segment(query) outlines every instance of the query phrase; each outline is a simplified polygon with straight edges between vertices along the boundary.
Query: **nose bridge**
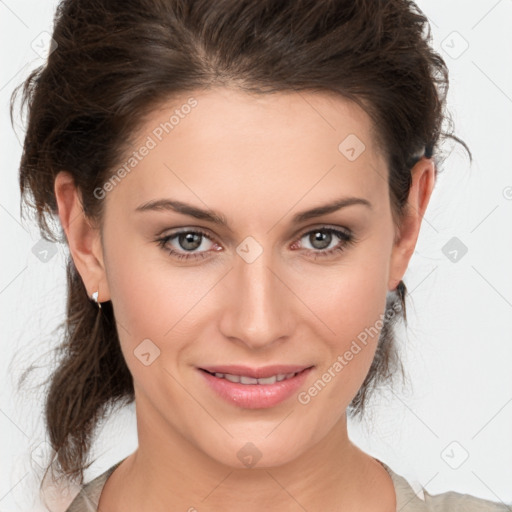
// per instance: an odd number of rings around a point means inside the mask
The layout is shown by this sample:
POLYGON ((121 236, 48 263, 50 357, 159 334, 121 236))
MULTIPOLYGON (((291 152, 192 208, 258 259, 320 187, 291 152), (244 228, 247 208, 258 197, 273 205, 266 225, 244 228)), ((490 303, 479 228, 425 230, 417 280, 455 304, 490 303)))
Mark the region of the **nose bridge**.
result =
POLYGON ((261 246, 255 244, 253 239, 241 244, 237 249, 238 256, 235 261, 233 270, 230 274, 229 292, 231 296, 227 302, 230 306, 229 311, 224 311, 223 332, 227 337, 236 338, 252 348, 263 347, 272 343, 282 337, 290 334, 289 312, 290 302, 289 292, 278 277, 279 273, 270 249, 263 250, 261 246))

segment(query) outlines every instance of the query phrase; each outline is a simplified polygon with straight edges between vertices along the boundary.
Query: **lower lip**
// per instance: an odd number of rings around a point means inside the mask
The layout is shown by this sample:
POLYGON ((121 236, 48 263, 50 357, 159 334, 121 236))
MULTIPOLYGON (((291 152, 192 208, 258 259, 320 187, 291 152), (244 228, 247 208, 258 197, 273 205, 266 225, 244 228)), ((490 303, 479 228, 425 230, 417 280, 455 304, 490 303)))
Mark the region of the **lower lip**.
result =
POLYGON ((300 373, 293 377, 273 384, 244 384, 231 382, 223 378, 219 378, 203 370, 199 370, 206 380, 208 384, 217 394, 230 403, 242 408, 252 409, 269 408, 277 405, 296 393, 307 377, 312 368, 307 368, 300 373))

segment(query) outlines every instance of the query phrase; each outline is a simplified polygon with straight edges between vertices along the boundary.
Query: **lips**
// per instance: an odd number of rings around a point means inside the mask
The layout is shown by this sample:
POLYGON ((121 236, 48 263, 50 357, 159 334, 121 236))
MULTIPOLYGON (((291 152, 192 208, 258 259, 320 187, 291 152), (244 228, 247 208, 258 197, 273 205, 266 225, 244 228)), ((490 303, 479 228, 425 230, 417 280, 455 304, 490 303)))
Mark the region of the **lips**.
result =
POLYGON ((313 367, 309 366, 276 365, 262 368, 251 368, 243 366, 221 366, 198 368, 206 383, 212 391, 221 398, 238 407, 250 409, 257 409, 273 407, 292 397, 304 383, 313 367))

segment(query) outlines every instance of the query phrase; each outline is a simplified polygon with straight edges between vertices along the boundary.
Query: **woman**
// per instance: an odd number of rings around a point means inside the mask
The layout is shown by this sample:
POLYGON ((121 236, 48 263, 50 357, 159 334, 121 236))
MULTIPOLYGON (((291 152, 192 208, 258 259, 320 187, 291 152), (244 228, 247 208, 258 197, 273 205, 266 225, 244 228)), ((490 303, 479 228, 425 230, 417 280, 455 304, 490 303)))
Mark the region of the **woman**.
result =
POLYGON ((505 505, 455 493, 417 496, 405 479, 349 441, 346 415, 361 416, 371 391, 401 369, 393 340, 393 324, 405 316, 406 272, 437 177, 436 155, 441 141, 448 73, 443 60, 429 47, 426 19, 411 1, 228 1, 142 0, 130 2, 63 0, 58 8, 54 33, 55 46, 46 67, 36 70, 25 83, 24 98, 30 109, 20 173, 22 194, 32 194, 41 230, 55 240, 46 220, 57 213, 69 247, 67 328, 62 359, 50 382, 45 412, 57 473, 82 481, 94 428, 114 404, 136 402, 138 450, 86 485, 66 510, 153 510, 453 510, 509 510, 505 505))

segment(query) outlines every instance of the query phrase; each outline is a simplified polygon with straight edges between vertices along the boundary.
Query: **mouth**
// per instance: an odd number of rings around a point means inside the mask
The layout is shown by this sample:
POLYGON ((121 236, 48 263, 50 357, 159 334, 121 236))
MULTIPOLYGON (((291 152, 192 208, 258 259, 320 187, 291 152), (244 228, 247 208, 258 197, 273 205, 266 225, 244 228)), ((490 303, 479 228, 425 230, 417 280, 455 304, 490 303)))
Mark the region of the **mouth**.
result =
POLYGON ((201 368, 197 368, 211 390, 219 397, 231 404, 246 409, 258 409, 274 407, 294 395, 303 384, 314 366, 302 366, 280 365, 256 369, 240 366, 221 366, 201 368))
POLYGON ((202 369, 205 372, 218 378, 226 380, 233 383, 239 383, 245 385, 271 385, 282 381, 291 379, 309 368, 300 371, 287 373, 280 373, 272 375, 268 377, 256 378, 245 375, 241 375, 226 373, 216 372, 212 372, 202 369))

